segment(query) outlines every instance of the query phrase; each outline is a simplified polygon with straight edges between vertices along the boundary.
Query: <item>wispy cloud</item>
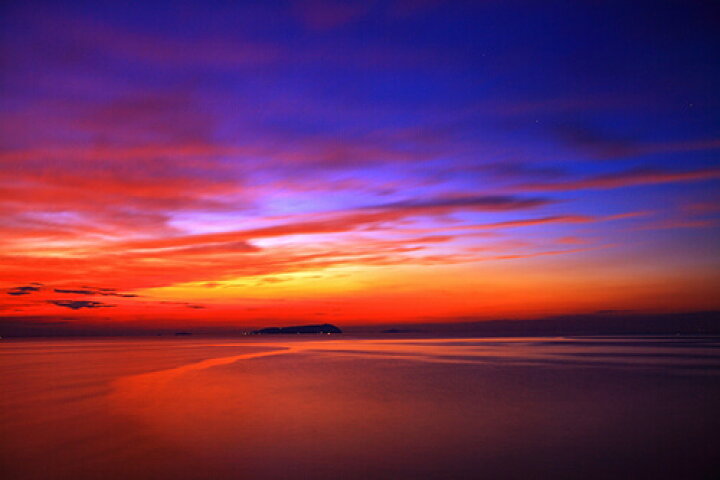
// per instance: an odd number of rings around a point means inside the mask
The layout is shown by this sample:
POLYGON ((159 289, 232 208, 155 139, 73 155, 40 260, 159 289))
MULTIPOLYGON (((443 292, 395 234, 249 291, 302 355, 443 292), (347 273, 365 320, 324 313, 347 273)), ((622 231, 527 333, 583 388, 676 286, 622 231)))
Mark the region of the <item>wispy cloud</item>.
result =
POLYGON ((157 318, 204 316, 203 306, 225 319, 244 311, 243 300, 260 293, 288 303, 260 308, 268 319, 293 311, 320 312, 320 302, 339 302, 337 313, 375 308, 385 296, 406 295, 412 301, 386 301, 384 314, 404 315, 426 300, 453 313, 498 298, 520 310, 534 294, 537 308, 552 300, 543 292, 595 285, 564 297, 585 305, 609 298, 648 302, 710 303, 688 288, 715 267, 707 245, 717 229, 716 189, 720 173, 712 156, 720 147, 714 113, 711 62, 693 46, 714 33, 691 5, 672 19, 663 11, 648 17, 631 1, 606 11, 641 19, 649 47, 676 38, 660 62, 638 43, 637 25, 614 25, 612 33, 589 21, 606 8, 579 2, 571 6, 484 2, 299 0, 290 2, 231 2, 211 8, 194 1, 159 17, 149 4, 129 11, 121 3, 100 7, 91 2, 53 7, 31 0, 13 3, 2 18, 5 62, 0 119, 0 262, 3 311, 37 316, 78 309, 77 317, 143 315, 146 308, 157 318), (214 301, 226 294, 227 283, 253 284, 220 312, 214 301), (670 296, 665 291, 647 272, 675 282, 670 296), (492 295, 480 299, 478 281, 492 281, 492 295), (554 25, 571 18, 573 29, 557 28, 546 34, 548 17, 554 25), (365 295, 362 305, 354 310, 347 299, 365 295), (344 274, 336 284, 322 277, 344 274), (672 33, 672 25, 690 26, 672 33))
POLYGON ((720 168, 713 167, 688 170, 672 170, 657 168, 640 168, 599 175, 573 180, 554 182, 540 182, 521 185, 517 188, 526 191, 538 191, 542 192, 563 191, 594 189, 612 189, 642 185, 649 185, 667 183, 700 181, 720 178, 720 168))
POLYGON ((508 196, 455 196, 430 199, 412 199, 365 207, 369 209, 378 210, 418 212, 427 213, 438 211, 469 210, 492 211, 507 211, 533 208, 550 204, 552 200, 545 198, 527 198, 508 196))
POLYGON ((716 138, 658 142, 645 141, 635 138, 609 134, 598 129, 577 125, 567 125, 554 129, 560 138, 570 146, 584 152, 588 152, 600 159, 618 159, 632 157, 643 157, 649 155, 697 152, 704 151, 710 151, 720 149, 720 139, 716 138))
POLYGON ((77 310, 85 308, 88 309, 103 308, 116 307, 116 305, 107 304, 102 302, 95 301, 75 300, 48 300, 47 302, 61 307, 68 308, 73 310, 77 310))
POLYGON ((54 292, 58 293, 78 295, 85 295, 108 296, 128 298, 140 297, 136 294, 124 293, 120 293, 113 289, 71 289, 53 288, 54 292))
POLYGON ((296 0, 292 2, 293 4, 293 11, 299 21, 308 28, 315 30, 326 30, 338 28, 362 17, 372 8, 372 2, 360 1, 354 0, 348 1, 326 0, 296 0))
POLYGON ((40 290, 40 286, 29 285, 31 286, 24 286, 14 287, 5 292, 9 295, 18 296, 23 295, 27 295, 40 290))

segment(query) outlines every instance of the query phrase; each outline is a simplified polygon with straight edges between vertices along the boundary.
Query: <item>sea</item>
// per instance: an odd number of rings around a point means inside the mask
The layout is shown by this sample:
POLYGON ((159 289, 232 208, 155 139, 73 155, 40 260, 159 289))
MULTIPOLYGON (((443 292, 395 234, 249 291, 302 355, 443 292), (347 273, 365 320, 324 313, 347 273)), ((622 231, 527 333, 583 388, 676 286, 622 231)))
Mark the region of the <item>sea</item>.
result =
POLYGON ((250 479, 703 479, 720 478, 720 337, 686 336, 542 337, 520 338, 444 338, 427 335, 388 334, 364 337, 343 335, 273 335, 226 337, 70 338, 0 339, 0 477, 6 480, 235 480, 250 479))

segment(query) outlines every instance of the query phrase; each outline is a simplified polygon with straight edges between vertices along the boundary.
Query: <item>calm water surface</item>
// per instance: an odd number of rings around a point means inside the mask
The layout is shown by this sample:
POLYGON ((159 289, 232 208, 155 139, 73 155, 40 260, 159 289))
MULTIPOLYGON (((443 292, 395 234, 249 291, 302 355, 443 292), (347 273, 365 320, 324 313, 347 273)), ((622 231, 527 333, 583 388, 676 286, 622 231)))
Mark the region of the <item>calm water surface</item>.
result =
POLYGON ((0 473, 6 480, 103 479, 335 479, 720 478, 720 338, 691 337, 524 338, 480 339, 408 338, 389 335, 377 338, 303 337, 14 340, 0 340, 0 473))

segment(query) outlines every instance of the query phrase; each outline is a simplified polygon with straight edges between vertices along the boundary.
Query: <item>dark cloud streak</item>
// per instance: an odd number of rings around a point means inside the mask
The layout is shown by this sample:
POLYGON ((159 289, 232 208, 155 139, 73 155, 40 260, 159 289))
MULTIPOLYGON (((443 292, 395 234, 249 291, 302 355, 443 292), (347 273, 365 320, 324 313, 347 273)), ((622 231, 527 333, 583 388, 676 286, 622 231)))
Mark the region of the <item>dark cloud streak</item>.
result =
POLYGON ((94 301, 76 300, 48 300, 47 303, 53 304, 61 307, 68 308, 73 310, 77 310, 85 308, 89 309, 100 308, 107 308, 116 307, 117 305, 108 304, 101 302, 94 301))
POLYGON ((53 290, 57 293, 80 295, 90 295, 109 296, 118 297, 129 298, 140 297, 136 294, 118 293, 116 289, 111 288, 83 289, 64 289, 56 288, 53 290))
POLYGON ((33 284, 32 285, 15 287, 11 288, 6 294, 16 296, 23 295, 27 295, 40 290, 40 287, 33 284))

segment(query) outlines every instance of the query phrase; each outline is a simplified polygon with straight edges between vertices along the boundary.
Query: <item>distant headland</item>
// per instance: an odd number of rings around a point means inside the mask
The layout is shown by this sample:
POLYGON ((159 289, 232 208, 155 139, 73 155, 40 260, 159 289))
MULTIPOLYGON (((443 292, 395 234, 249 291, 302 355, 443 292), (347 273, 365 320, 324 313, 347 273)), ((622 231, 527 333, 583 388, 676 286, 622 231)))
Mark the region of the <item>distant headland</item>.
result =
POLYGON ((307 325, 283 327, 271 327, 265 328, 251 332, 251 333, 256 335, 259 334, 328 334, 332 333, 335 334, 342 333, 342 330, 331 324, 321 324, 319 325, 307 325))

